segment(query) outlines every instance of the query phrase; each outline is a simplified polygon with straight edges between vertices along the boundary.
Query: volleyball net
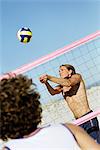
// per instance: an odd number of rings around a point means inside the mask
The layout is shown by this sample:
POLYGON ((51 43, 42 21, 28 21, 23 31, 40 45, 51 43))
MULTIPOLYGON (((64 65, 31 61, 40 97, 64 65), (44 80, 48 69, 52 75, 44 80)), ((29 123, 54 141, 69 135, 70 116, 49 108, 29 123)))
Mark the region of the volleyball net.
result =
MULTIPOLYGON (((37 87, 38 90, 41 95, 41 101, 43 110, 42 117, 43 115, 42 121, 42 125, 45 125, 51 123, 68 122, 72 122, 76 124, 80 124, 96 116, 99 118, 100 110, 100 31, 97 32, 86 37, 69 45, 57 50, 52 53, 41 58, 31 63, 24 65, 20 67, 15 70, 8 73, 0 76, 0 79, 5 78, 9 78, 9 76, 14 76, 20 74, 28 75, 28 76, 32 78, 34 83, 36 83, 37 87), (61 94, 54 95, 54 96, 50 95, 44 84, 40 84, 39 77, 44 74, 48 74, 54 76, 59 77, 59 67, 63 64, 70 64, 74 66, 77 73, 81 74, 85 82, 89 104, 91 108, 94 112, 86 116, 79 120, 75 120, 73 115, 67 104, 61 94)), ((51 82, 50 83, 53 88, 57 85, 51 82)))

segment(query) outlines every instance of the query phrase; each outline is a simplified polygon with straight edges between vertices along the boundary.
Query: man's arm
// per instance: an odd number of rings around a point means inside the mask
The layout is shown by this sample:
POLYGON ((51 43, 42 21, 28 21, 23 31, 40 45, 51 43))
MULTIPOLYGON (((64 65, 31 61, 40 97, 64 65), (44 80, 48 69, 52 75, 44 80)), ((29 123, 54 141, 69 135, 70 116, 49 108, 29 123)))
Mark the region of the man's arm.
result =
POLYGON ((47 75, 47 79, 53 82, 61 85, 62 86, 67 86, 68 87, 73 86, 80 82, 81 80, 81 75, 79 74, 75 74, 70 77, 72 78, 67 79, 54 77, 54 76, 47 75))
POLYGON ((75 125, 71 124, 66 124, 66 125, 71 131, 75 137, 77 141, 77 142, 82 150, 100 150, 100 145, 95 142, 94 139, 93 139, 81 128, 75 125))
POLYGON ((61 92, 61 88, 62 87, 58 86, 54 88, 52 88, 50 84, 47 82, 45 84, 48 90, 51 95, 59 94, 61 92))
POLYGON ((61 86, 55 86, 57 87, 53 88, 52 87, 47 81, 47 75, 44 75, 39 78, 40 82, 45 84, 48 90, 51 95, 59 94, 61 91, 61 86))

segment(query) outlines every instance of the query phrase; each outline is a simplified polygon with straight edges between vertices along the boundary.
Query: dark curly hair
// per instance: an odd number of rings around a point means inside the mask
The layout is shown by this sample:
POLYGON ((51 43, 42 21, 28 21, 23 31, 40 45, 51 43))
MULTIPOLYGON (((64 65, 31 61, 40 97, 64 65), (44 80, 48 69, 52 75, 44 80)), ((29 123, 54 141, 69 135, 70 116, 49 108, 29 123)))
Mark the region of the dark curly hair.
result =
POLYGON ((42 111, 40 101, 39 102, 40 97, 39 93, 36 90, 36 86, 33 82, 32 84, 32 79, 28 79, 28 77, 23 75, 18 75, 18 76, 7 79, 2 79, 0 82, 0 138, 5 141, 9 139, 8 138, 14 139, 18 138, 22 138, 26 135, 28 135, 32 132, 36 130, 38 125, 41 121, 41 113, 42 111))

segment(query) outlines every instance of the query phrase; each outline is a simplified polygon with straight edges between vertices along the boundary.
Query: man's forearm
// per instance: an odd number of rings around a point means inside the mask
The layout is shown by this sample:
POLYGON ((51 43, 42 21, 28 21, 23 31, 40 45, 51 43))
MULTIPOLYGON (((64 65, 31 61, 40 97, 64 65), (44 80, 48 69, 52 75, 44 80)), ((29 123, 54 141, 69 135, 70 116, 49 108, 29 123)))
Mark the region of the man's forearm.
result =
POLYGON ((48 80, 61 85, 64 86, 69 86, 67 87, 71 86, 71 84, 69 80, 68 79, 58 78, 53 76, 47 75, 47 78, 48 80))
POLYGON ((71 131, 75 137, 79 145, 82 150, 100 150, 100 145, 95 142, 95 140, 90 137, 89 134, 85 133, 87 132, 85 131, 81 128, 75 125, 68 123, 66 125, 71 131))
POLYGON ((47 81, 45 84, 50 94, 53 95, 55 94, 55 91, 47 81))

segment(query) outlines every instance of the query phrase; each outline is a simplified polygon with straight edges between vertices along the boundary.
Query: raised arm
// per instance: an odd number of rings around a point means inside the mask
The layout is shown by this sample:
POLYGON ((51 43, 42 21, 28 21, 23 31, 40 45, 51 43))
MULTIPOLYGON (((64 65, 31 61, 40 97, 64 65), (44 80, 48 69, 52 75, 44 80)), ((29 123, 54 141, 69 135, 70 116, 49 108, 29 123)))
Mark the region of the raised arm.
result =
POLYGON ((59 94, 61 92, 61 88, 62 87, 58 86, 54 88, 52 88, 50 84, 47 82, 45 84, 48 90, 51 95, 59 94))
POLYGON ((53 82, 61 85, 62 86, 67 86, 68 87, 73 86, 80 82, 81 80, 82 79, 80 74, 75 74, 71 76, 72 77, 68 79, 64 78, 58 78, 53 76, 47 75, 47 79, 53 82))
POLYGON ((60 86, 56 86, 54 89, 47 81, 47 75, 44 75, 39 78, 40 82, 45 84, 48 90, 51 95, 59 94, 61 91, 61 87, 60 86))
POLYGON ((93 140, 95 139, 93 139, 81 128, 75 125, 71 124, 66 124, 66 125, 71 131, 75 137, 81 149, 82 150, 100 150, 100 144, 98 144, 93 140))

